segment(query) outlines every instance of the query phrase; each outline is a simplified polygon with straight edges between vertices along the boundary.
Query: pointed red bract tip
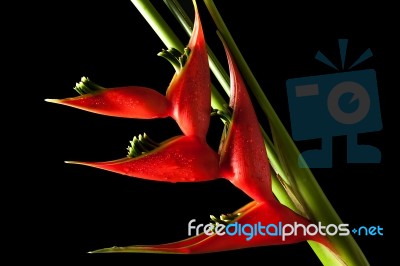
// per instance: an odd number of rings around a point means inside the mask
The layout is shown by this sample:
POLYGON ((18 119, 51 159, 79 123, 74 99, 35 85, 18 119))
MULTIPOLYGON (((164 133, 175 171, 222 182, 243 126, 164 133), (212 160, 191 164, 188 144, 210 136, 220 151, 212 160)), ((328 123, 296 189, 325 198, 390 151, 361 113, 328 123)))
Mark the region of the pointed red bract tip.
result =
POLYGON ((125 158, 117 160, 105 162, 72 162, 72 163, 84 165, 113 172, 124 175, 150 180, 168 182, 196 182, 213 180, 217 178, 218 170, 218 155, 203 141, 196 137, 185 136, 181 136, 165 142, 159 147, 143 155, 133 158, 125 158))
POLYGON ((161 118, 169 116, 170 112, 170 105, 167 99, 163 95, 152 89, 141 87, 123 87, 106 89, 90 94, 86 94, 81 96, 57 100, 50 99, 46 101, 64 105, 99 114, 117 117, 130 118, 139 118, 144 119, 161 118))

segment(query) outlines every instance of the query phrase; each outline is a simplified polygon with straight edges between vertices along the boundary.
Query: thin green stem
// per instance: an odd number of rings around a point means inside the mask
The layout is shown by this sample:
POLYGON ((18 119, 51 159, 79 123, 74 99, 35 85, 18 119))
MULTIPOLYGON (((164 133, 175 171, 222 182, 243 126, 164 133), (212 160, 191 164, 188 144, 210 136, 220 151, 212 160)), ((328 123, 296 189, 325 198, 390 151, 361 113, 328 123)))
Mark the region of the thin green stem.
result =
POLYGON ((154 7, 148 0, 144 1, 140 0, 131 0, 137 9, 146 20, 162 41, 168 48, 174 48, 178 50, 182 53, 184 48, 184 46, 176 35, 170 27, 165 27, 166 23, 162 18, 158 12, 154 7))
POLYGON ((212 108, 222 110, 226 109, 225 108, 225 101, 221 94, 218 91, 212 83, 211 86, 211 93, 212 91, 211 98, 211 104, 212 108))
MULTIPOLYGON (((320 221, 324 224, 338 224, 342 223, 340 218, 332 206, 314 177, 309 168, 294 168, 293 165, 297 165, 300 154, 296 146, 265 95, 234 41, 230 33, 212 0, 204 0, 205 3, 217 27, 227 44, 235 59, 240 70, 263 111, 268 118, 270 123, 275 142, 275 147, 278 151, 285 150, 285 154, 280 153, 281 163, 288 165, 283 165, 284 170, 286 171, 291 183, 306 204, 307 209, 310 213, 313 219, 320 221)), ((331 241, 337 250, 342 260, 348 265, 370 265, 352 236, 339 236, 331 237, 331 241)), ((340 265, 344 263, 336 258, 327 249, 316 243, 312 243, 311 246, 322 262, 327 265, 340 265)))

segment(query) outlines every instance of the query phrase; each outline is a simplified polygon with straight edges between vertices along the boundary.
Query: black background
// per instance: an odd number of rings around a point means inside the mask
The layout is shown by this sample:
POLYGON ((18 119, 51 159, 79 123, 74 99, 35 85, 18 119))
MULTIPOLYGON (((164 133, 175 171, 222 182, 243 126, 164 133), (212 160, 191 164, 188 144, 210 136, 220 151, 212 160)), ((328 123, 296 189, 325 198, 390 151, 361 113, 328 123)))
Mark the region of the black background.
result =
MULTIPOLYGON (((159 142, 180 133, 173 119, 139 120, 106 117, 44 102, 44 98, 62 98, 76 95, 72 88, 84 75, 105 87, 136 85, 151 87, 161 92, 165 91, 174 72, 169 63, 156 55, 164 46, 130 1, 97 2, 85 0, 81 1, 56 2, 36 7, 40 10, 31 29, 35 34, 30 48, 35 48, 31 62, 35 63, 34 95, 36 123, 30 131, 36 133, 34 150, 43 156, 33 156, 35 179, 30 181, 35 187, 30 213, 34 213, 33 231, 35 239, 46 241, 46 245, 41 245, 40 254, 58 261, 77 256, 90 260, 105 260, 113 264, 122 259, 133 266, 143 259, 150 263, 160 260, 166 263, 185 262, 199 262, 208 263, 222 259, 224 263, 231 263, 243 258, 262 263, 289 265, 296 263, 308 265, 321 265, 307 243, 259 248, 213 254, 188 256, 139 254, 89 255, 88 251, 115 245, 156 244, 186 238, 188 221, 194 218, 203 223, 208 222, 208 215, 232 212, 251 200, 226 180, 192 184, 168 184, 136 179, 82 166, 63 164, 65 160, 105 161, 125 157, 128 140, 144 131, 159 142)), ((359 135, 360 142, 378 147, 382 153, 382 162, 378 164, 346 164, 346 137, 334 137, 333 169, 314 169, 313 173, 343 221, 353 226, 385 225, 383 204, 386 186, 384 168, 387 148, 384 143, 386 106, 385 100, 388 83, 389 34, 391 26, 387 17, 378 19, 379 7, 375 6, 353 8, 339 4, 324 6, 295 6, 284 3, 272 7, 267 4, 262 8, 257 0, 237 3, 216 0, 215 3, 254 74, 283 122, 290 132, 290 125, 285 83, 290 78, 335 73, 332 69, 315 60, 314 55, 319 49, 335 63, 339 64, 338 38, 349 38, 347 62, 351 63, 369 47, 375 56, 354 69, 376 69, 383 125, 383 131, 359 135)), ((385 236, 355 237, 357 241, 372 265, 383 265, 384 240, 388 232, 384 230, 385 236)), ((203 2, 198 1, 207 41, 226 67, 225 56, 215 32, 215 28, 203 2)), ((157 8, 185 43, 189 39, 161 1, 153 1, 157 8)), ((216 149, 222 126, 216 119, 212 119, 209 137, 210 144, 216 149)), ((318 145, 318 141, 297 143, 301 151, 318 145)))

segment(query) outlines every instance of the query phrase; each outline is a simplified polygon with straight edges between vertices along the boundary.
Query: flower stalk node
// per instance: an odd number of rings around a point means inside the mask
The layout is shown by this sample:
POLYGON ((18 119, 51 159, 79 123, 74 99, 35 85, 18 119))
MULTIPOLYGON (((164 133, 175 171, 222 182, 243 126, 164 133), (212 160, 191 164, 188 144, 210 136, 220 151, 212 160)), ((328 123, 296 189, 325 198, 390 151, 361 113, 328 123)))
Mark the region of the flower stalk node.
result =
POLYGON ((132 158, 139 157, 137 156, 143 155, 155 149, 160 146, 160 144, 154 141, 145 133, 143 135, 141 134, 140 133, 138 137, 135 136, 131 142, 130 140, 130 146, 128 146, 127 151, 128 149, 128 153, 127 157, 132 158))
POLYGON ((231 223, 242 214, 240 213, 231 213, 227 214, 221 214, 218 219, 215 215, 210 215, 211 222, 213 226, 212 230, 215 234, 216 228, 219 224, 227 225, 231 223))
POLYGON ((218 109, 213 109, 212 107, 211 116, 217 116, 221 119, 225 126, 229 126, 230 122, 232 121, 232 117, 233 109, 230 107, 226 105, 225 104, 226 108, 222 110, 218 109))
POLYGON ((218 219, 216 216, 212 215, 210 215, 211 222, 214 223, 216 224, 214 225, 221 224, 227 225, 232 222, 242 214, 240 213, 230 213, 228 214, 221 214, 218 219))
POLYGON ((174 48, 170 48, 167 50, 164 49, 160 52, 157 55, 162 57, 168 60, 172 65, 177 73, 184 67, 190 54, 190 48, 186 47, 185 49, 184 47, 184 52, 182 53, 178 50, 174 48))
POLYGON ((100 86, 87 78, 88 77, 82 77, 80 82, 78 84, 77 82, 75 86, 73 89, 81 95, 90 94, 94 93, 101 90, 105 89, 104 87, 100 86))

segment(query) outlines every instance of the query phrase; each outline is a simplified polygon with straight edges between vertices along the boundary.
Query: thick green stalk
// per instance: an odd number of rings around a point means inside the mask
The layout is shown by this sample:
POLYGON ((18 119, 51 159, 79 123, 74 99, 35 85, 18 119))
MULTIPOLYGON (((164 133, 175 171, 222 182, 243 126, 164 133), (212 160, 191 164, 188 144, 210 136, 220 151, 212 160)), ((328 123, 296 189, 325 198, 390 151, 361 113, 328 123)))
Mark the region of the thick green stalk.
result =
POLYGON ((170 27, 165 27, 166 23, 161 17, 159 13, 149 1, 131 0, 137 9, 146 20, 162 41, 168 48, 174 48, 183 53, 184 46, 170 27))
MULTIPOLYGON (((320 221, 324 224, 338 224, 342 223, 340 218, 328 200, 311 172, 309 168, 302 168, 298 167, 298 162, 300 154, 296 146, 272 107, 244 59, 212 0, 204 0, 205 3, 218 29, 226 42, 236 61, 240 70, 263 111, 269 120, 274 138, 275 147, 278 151, 285 151, 285 153, 280 153, 281 162, 287 174, 292 185, 299 194, 306 205, 307 210, 313 219, 320 221)), ((339 253, 342 260, 348 265, 370 265, 352 236, 337 236, 331 237, 331 241, 339 253)), ((344 263, 336 259, 327 249, 316 243, 311 243, 311 246, 322 262, 327 265, 340 265, 344 263)))

